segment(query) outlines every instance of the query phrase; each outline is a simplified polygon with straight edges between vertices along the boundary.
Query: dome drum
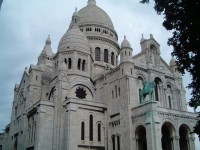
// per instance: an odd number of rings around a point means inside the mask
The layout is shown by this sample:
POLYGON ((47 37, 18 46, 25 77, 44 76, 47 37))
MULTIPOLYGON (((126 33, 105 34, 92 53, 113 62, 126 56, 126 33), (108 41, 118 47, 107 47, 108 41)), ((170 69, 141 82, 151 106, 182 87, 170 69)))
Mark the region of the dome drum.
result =
POLYGON ((119 43, 117 42, 118 38, 118 37, 115 31, 113 31, 108 28, 102 27, 103 26, 93 25, 87 25, 85 26, 80 26, 80 30, 87 36, 91 36, 91 35, 95 36, 99 36, 99 35, 109 39, 116 43, 119 43))

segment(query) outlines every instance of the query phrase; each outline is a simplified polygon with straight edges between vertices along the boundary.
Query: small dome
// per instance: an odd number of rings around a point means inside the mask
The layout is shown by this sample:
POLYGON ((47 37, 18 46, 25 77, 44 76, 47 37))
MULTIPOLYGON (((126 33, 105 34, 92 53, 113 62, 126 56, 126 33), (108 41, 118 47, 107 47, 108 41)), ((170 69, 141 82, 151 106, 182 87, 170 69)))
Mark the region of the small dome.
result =
POLYGON ((78 12, 80 19, 79 24, 81 25, 90 24, 94 24, 98 25, 105 26, 112 29, 113 31, 114 29, 114 27, 112 22, 110 18, 105 11, 100 8, 97 6, 96 5, 96 1, 94 0, 88 0, 88 5, 80 10, 78 12))
POLYGON ((75 26, 73 26, 64 34, 59 43, 58 50, 59 51, 65 51, 69 49, 81 50, 83 51, 90 52, 90 47, 89 42, 83 32, 81 32, 79 28, 75 26))
POLYGON ((140 43, 141 43, 146 40, 143 35, 142 33, 142 39, 141 37, 140 43))
POLYGON ((121 48, 131 48, 131 46, 129 42, 126 38, 126 36, 124 36, 124 39, 121 44, 121 48))
POLYGON ((71 49, 75 50, 79 50, 81 51, 90 53, 90 45, 88 40, 84 34, 84 33, 80 31, 79 26, 79 16, 76 8, 76 10, 72 17, 72 21, 70 27, 66 33, 64 34, 59 43, 58 50, 59 51, 65 51, 71 49))
POLYGON ((52 52, 51 43, 50 35, 49 35, 45 43, 45 45, 40 55, 52 56, 52 52))
POLYGON ((170 61, 170 64, 168 65, 172 66, 176 66, 176 61, 174 57, 172 57, 170 61))

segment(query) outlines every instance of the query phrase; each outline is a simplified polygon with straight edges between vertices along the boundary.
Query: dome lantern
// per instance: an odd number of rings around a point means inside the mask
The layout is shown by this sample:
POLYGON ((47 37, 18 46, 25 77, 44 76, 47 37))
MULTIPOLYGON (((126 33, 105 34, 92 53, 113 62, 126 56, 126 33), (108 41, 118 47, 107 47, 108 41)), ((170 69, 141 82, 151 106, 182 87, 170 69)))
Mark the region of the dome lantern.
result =
POLYGON ((96 5, 96 0, 88 0, 88 5, 96 5))

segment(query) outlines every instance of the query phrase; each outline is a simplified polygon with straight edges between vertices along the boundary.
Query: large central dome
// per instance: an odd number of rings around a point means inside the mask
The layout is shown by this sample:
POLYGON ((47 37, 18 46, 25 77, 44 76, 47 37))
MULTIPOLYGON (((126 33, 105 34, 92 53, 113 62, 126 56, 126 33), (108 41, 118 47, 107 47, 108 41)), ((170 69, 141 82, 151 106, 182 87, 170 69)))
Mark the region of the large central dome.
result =
POLYGON ((96 1, 94 0, 89 0, 88 3, 88 5, 80 10, 79 11, 78 13, 80 18, 79 23, 81 25, 92 24, 101 25, 109 28, 113 30, 114 30, 114 27, 112 22, 110 18, 105 11, 100 8, 97 6, 96 5, 96 1))

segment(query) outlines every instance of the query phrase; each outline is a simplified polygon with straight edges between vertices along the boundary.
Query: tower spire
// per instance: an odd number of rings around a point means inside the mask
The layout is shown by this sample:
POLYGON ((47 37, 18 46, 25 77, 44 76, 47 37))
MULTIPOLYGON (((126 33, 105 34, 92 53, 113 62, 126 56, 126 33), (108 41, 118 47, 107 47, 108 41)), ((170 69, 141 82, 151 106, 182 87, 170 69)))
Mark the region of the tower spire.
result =
POLYGON ((41 53, 38 58, 38 64, 50 64, 48 63, 52 60, 53 54, 51 46, 51 39, 49 34, 48 37, 45 42, 45 45, 41 53))

